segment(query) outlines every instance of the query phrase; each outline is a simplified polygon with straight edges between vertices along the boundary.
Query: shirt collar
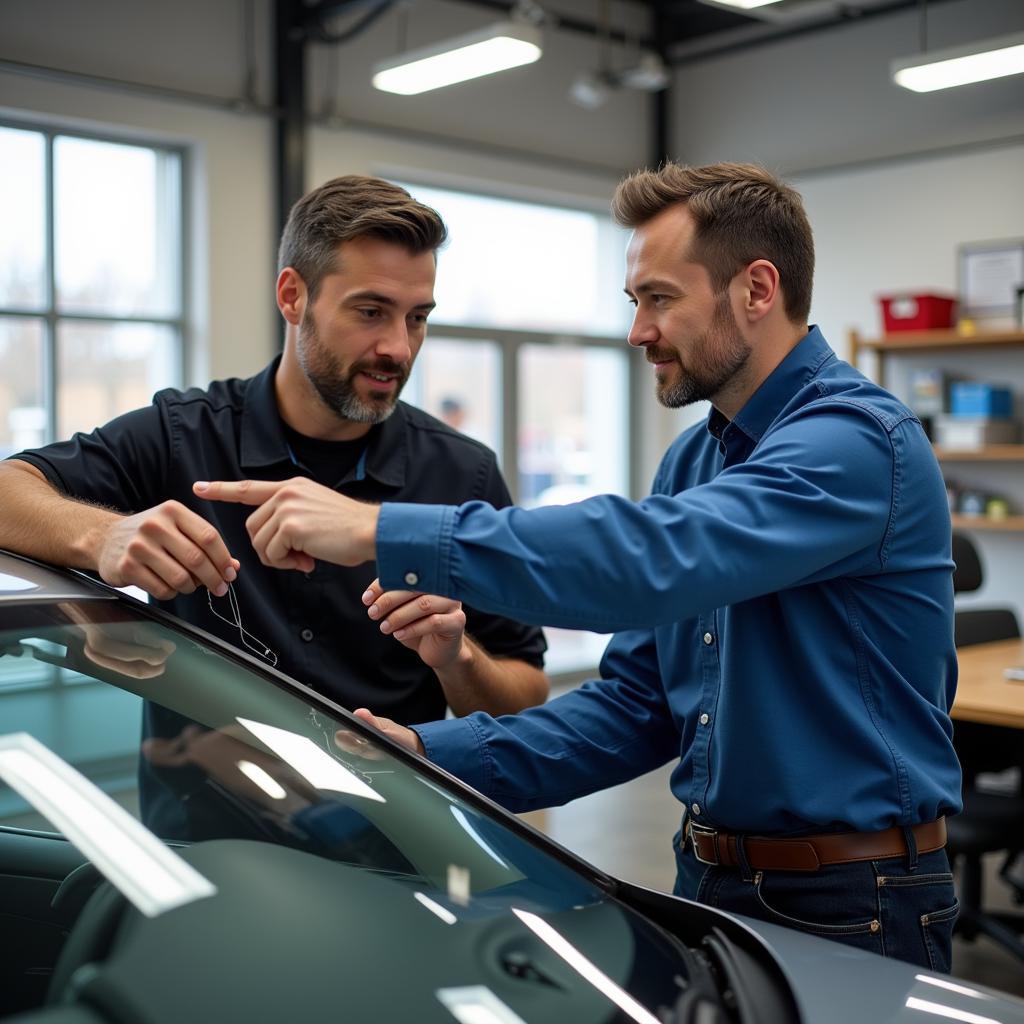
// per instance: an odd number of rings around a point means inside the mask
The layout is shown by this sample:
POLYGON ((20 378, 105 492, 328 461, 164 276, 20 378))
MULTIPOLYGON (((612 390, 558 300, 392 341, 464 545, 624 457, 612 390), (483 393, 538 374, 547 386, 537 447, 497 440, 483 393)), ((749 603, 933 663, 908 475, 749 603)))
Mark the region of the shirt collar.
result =
MULTIPOLYGON (((293 462, 276 400, 275 379, 281 358, 280 354, 262 371, 251 379, 245 393, 240 429, 240 465, 245 470, 293 462)), ((370 429, 365 458, 359 462, 365 473, 383 484, 397 488, 405 483, 408 455, 407 432, 407 413, 404 403, 399 402, 389 419, 370 429)))
MULTIPOLYGON (((825 363, 836 358, 818 327, 812 325, 807 333, 762 383, 735 417, 732 423, 756 444, 791 398, 817 375, 825 363)), ((730 421, 716 409, 712 408, 707 424, 709 432, 718 439, 722 437, 730 421)))

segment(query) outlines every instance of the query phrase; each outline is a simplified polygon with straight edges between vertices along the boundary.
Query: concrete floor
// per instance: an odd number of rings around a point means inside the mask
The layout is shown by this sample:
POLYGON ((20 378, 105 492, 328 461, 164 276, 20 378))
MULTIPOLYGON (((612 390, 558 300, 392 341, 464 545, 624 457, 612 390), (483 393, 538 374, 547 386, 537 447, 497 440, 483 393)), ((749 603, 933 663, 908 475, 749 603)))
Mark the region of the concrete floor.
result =
MULTIPOLYGON (((680 816, 679 806, 668 790, 671 765, 625 785, 586 797, 563 807, 522 815, 525 820, 561 844, 610 874, 653 888, 670 892, 674 878, 674 866, 670 843, 680 816)), ((1024 964, 983 936, 972 943, 954 939, 953 974, 963 979, 1024 997, 1024 964)), ((1013 906, 1008 887, 996 877, 1001 861, 998 854, 986 863, 987 875, 985 889, 992 908, 1009 909, 1013 906)))

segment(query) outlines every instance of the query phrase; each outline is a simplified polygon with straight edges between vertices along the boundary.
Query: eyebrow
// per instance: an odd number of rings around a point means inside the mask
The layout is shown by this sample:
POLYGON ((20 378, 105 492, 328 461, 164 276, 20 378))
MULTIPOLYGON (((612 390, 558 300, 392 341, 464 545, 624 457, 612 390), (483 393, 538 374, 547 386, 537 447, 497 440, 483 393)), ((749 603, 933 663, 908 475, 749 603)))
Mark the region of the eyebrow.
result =
MULTIPOLYGON (((394 307, 398 305, 394 298, 383 294, 372 291, 361 291, 347 295, 344 301, 347 303, 358 301, 371 301, 385 306, 394 307)), ((436 303, 432 301, 428 303, 422 303, 415 306, 414 309, 430 311, 436 307, 436 303)))
MULTIPOLYGON (((661 291, 678 292, 679 288, 677 284, 661 279, 653 279, 642 282, 636 289, 636 294, 645 294, 657 291, 661 291)), ((634 295, 628 289, 624 288, 624 292, 628 296, 634 295)))

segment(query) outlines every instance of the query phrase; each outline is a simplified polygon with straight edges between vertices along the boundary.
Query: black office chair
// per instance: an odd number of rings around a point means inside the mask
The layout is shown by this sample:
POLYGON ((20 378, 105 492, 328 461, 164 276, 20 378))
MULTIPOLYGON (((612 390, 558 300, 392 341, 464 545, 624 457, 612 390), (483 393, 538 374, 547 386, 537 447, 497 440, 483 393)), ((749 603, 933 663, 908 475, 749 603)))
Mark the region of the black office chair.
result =
MULTIPOLYGON (((954 741, 964 774, 964 812, 948 820, 948 851, 951 862, 960 861, 959 894, 961 909, 955 932, 968 941, 983 933, 1024 961, 1024 915, 983 910, 982 856, 987 853, 1005 851, 1006 857, 1000 874, 1014 890, 1015 902, 1024 904, 1024 887, 1009 874, 1024 852, 1024 795, 1019 774, 1010 792, 992 792, 978 786, 980 774, 1016 768, 1024 774, 1024 737, 1015 729, 958 721, 954 723, 954 741)), ((1022 634, 1014 612, 1006 608, 974 608, 955 611, 954 630, 957 647, 1018 637, 1022 634)), ((958 593, 979 590, 984 576, 976 547, 965 535, 953 533, 954 591, 958 593)))

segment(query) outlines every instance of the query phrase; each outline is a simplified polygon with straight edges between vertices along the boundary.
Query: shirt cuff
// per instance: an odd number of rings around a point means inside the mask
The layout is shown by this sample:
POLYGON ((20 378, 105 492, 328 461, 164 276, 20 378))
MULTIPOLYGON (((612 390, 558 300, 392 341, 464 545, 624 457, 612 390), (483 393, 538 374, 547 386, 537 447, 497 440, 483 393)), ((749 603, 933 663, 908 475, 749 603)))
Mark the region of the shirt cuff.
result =
POLYGON ((476 714, 463 718, 449 719, 418 725, 413 728, 423 744, 426 758, 473 788, 486 794, 489 778, 485 767, 488 763, 484 740, 474 721, 476 714))
POLYGON ((455 506, 400 503, 384 503, 380 509, 376 537, 377 572, 383 588, 387 590, 414 588, 425 593, 450 596, 450 553, 456 510, 455 506))

